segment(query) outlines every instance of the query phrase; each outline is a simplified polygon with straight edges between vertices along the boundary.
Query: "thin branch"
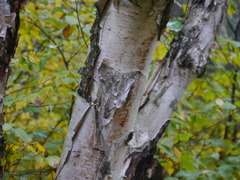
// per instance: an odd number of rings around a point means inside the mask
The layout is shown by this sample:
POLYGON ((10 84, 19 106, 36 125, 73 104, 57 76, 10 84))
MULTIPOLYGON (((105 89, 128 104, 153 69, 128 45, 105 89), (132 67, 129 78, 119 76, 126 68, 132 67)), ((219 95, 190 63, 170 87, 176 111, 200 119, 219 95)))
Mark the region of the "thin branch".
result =
POLYGON ((54 44, 54 46, 55 44, 57 48, 62 57, 64 64, 67 70, 68 70, 68 63, 64 55, 64 53, 54 39, 43 29, 36 23, 35 22, 27 21, 37 27, 43 34, 44 32, 44 35, 50 39, 54 44))
POLYGON ((65 118, 64 120, 63 118, 59 120, 56 124, 52 130, 51 132, 50 130, 50 132, 42 144, 44 144, 48 141, 49 137, 53 134, 59 124, 65 120, 65 118))
POLYGON ((79 11, 77 0, 75 0, 76 9, 78 24, 79 28, 78 29, 78 41, 80 36, 79 27, 81 32, 81 33, 85 46, 88 47, 88 45, 86 39, 85 40, 83 29, 81 25, 79 11))
MULTIPOLYGON (((198 136, 202 133, 207 131, 212 128, 226 121, 229 117, 229 115, 222 120, 202 130, 203 131, 192 133, 195 134, 188 139, 191 139, 196 136, 198 136)), ((231 114, 232 115, 236 114, 240 112, 240 110, 237 111, 231 114)))
POLYGON ((235 30, 230 21, 228 17, 226 17, 227 22, 231 30, 235 33, 235 30))
POLYGON ((237 40, 239 40, 238 37, 238 31, 240 27, 240 18, 236 26, 235 33, 235 40, 239 41, 237 40))
POLYGON ((70 63, 73 58, 81 51, 79 50, 75 52, 70 56, 70 57, 67 62, 70 63))
POLYGON ((17 92, 21 91, 25 89, 37 87, 39 85, 34 85, 30 86, 27 86, 13 91, 5 95, 8 96, 17 92))

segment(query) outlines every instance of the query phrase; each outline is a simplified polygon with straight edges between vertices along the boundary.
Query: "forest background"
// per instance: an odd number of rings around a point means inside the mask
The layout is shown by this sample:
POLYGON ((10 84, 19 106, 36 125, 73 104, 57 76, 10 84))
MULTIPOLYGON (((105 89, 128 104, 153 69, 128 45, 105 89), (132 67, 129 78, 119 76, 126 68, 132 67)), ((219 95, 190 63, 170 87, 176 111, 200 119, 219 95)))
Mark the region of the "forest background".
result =
MULTIPOLYGON (((4 179, 8 180, 15 179, 54 179, 62 148, 75 100, 76 92, 79 82, 80 76, 78 72, 79 68, 83 67, 87 54, 91 27, 95 17, 94 0, 36 0, 27 4, 21 13, 20 38, 16 54, 11 63, 12 72, 8 84, 5 101, 5 118, 6 122, 3 127, 6 142, 5 155, 1 162, 4 172, 4 179)), ((162 168, 161 170, 166 180, 187 179, 240 179, 240 86, 239 74, 240 58, 240 3, 236 0, 232 0, 229 5, 227 18, 219 36, 215 41, 209 65, 203 78, 197 79, 190 85, 172 118, 171 122, 158 145, 156 156, 162 168)), ((182 22, 187 6, 186 1, 176 1, 174 6, 183 11, 176 17, 172 17, 158 45, 153 58, 149 75, 161 60, 169 48, 171 40, 182 27, 182 22)))

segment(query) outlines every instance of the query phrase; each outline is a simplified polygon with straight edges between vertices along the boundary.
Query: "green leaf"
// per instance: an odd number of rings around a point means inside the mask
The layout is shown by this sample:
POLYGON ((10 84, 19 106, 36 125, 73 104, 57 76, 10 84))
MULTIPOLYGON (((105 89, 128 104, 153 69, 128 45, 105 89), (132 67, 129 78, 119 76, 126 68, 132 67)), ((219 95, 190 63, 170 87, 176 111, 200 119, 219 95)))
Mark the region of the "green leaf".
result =
POLYGON ((70 25, 74 25, 78 24, 78 19, 74 17, 69 16, 65 16, 65 17, 66 23, 67 21, 70 25))
POLYGON ((58 168, 57 167, 59 163, 60 158, 57 156, 50 156, 46 158, 47 163, 52 167, 54 168, 58 168))
POLYGON ((167 24, 167 28, 173 31, 178 32, 183 28, 183 24, 182 24, 181 20, 177 19, 172 20, 174 21, 169 21, 167 24))
POLYGON ((48 0, 40 0, 40 4, 41 3, 45 5, 48 5, 48 0))
POLYGON ((38 112, 39 114, 42 110, 41 111, 41 107, 37 106, 28 106, 23 109, 24 111, 25 112, 30 113, 30 114, 38 112))
POLYGON ((220 139, 208 139, 204 142, 207 144, 211 144, 215 147, 221 147, 225 149, 226 147, 227 149, 227 146, 224 140, 220 139))
POLYGON ((8 131, 9 130, 15 126, 13 123, 7 123, 3 124, 3 129, 4 131, 8 131))
POLYGON ((230 156, 226 159, 230 162, 232 162, 238 164, 236 163, 240 164, 240 155, 238 156, 230 156))
POLYGON ((10 132, 5 132, 4 135, 4 139, 5 139, 7 143, 12 144, 16 144, 18 140, 17 139, 14 135, 13 137, 13 134, 10 132))
POLYGON ((230 1, 227 12, 228 15, 231 16, 239 11, 237 11, 238 9, 235 2, 234 1, 230 1))
POLYGON ((4 105, 10 105, 14 103, 16 99, 16 98, 8 96, 4 98, 4 105))
POLYGON ((43 57, 41 58, 40 59, 39 68, 41 71, 44 67, 46 63, 49 58, 47 57, 43 57))
POLYGON ((57 45, 49 45, 47 46, 51 49, 53 49, 57 48, 57 45))
POLYGON ((21 170, 14 173, 15 177, 20 177, 19 180, 27 180, 36 179, 35 173, 38 173, 33 169, 28 169, 26 170, 21 170))
POLYGON ((32 133, 32 136, 33 138, 38 140, 47 138, 49 133, 49 132, 42 130, 41 131, 37 131, 32 133))
POLYGON ((11 67, 17 65, 19 63, 19 59, 12 58, 11 62, 9 63, 11 63, 11 67))
POLYGON ((78 79, 70 78, 64 78, 62 81, 67 84, 77 83, 78 81, 78 79))
POLYGON ((164 151, 169 157, 175 161, 177 161, 177 159, 174 155, 171 149, 168 147, 162 145, 158 145, 158 148, 164 151))
POLYGON ((215 91, 220 92, 224 92, 225 91, 222 86, 214 82, 210 82, 212 83, 210 84, 214 90, 215 91))
POLYGON ((219 173, 223 178, 224 176, 224 180, 225 179, 231 178, 231 177, 233 173, 233 168, 229 165, 222 165, 217 168, 219 173))
POLYGON ((189 171, 193 172, 194 170, 193 158, 189 155, 191 154, 186 153, 182 153, 184 154, 181 156, 181 166, 188 171, 189 171))
POLYGON ((193 134, 187 133, 183 133, 185 134, 179 134, 178 136, 180 141, 185 142, 187 142, 192 135, 193 134))
POLYGON ((189 103, 190 102, 185 99, 181 99, 183 100, 181 101, 183 105, 190 109, 193 109, 193 106, 189 103))
POLYGON ((187 123, 182 120, 176 118, 172 118, 171 121, 171 122, 175 122, 174 123, 183 125, 187 127, 189 126, 187 123))
POLYGON ((50 153, 54 153, 58 151, 59 144, 58 146, 58 144, 53 142, 54 141, 50 141, 46 143, 45 146, 46 150, 50 153))
POLYGON ((65 92, 70 95, 77 96, 77 92, 75 91, 70 90, 66 90, 65 92))
POLYGON ((21 163, 25 166, 27 166, 33 164, 33 159, 34 159, 36 155, 34 153, 30 152, 25 154, 23 155, 25 156, 21 157, 21 163))
POLYGON ((10 179, 9 176, 9 172, 3 172, 3 180, 9 180, 10 179))
POLYGON ((176 175, 176 177, 183 177, 183 179, 192 180, 196 180, 200 174, 200 171, 198 170, 193 171, 195 172, 184 171, 186 170, 183 170, 179 171, 176 175))
POLYGON ((236 106, 233 104, 229 102, 225 102, 223 105, 223 108, 226 109, 231 110, 236 109, 236 106))
POLYGON ((32 138, 23 130, 19 128, 13 128, 12 127, 11 132, 15 134, 15 136, 19 137, 22 141, 28 143, 32 141, 32 138))
POLYGON ((216 153, 214 153, 210 156, 215 159, 219 159, 220 155, 217 151, 216 153))
POLYGON ((91 27, 83 27, 82 29, 84 33, 85 33, 89 36, 91 36, 91 31, 90 33, 91 27))
POLYGON ((234 46, 240 48, 240 42, 238 41, 230 40, 226 41, 230 43, 234 46))
POLYGON ((168 178, 164 178, 164 180, 180 180, 178 178, 172 177, 166 177, 168 178))

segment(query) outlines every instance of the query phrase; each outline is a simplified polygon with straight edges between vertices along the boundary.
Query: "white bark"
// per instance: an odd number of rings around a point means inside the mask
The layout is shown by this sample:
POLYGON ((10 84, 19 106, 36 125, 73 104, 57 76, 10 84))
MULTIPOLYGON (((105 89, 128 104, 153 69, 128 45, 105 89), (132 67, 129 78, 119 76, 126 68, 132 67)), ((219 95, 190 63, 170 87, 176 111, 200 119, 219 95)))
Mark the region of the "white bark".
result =
MULTIPOLYGON (((77 97, 77 104, 72 118, 63 153, 58 171, 57 179, 79 179, 80 176, 83 179, 100 179, 107 177, 114 179, 120 178, 119 172, 122 168, 125 157, 120 160, 115 156, 116 150, 125 144, 124 142, 128 135, 133 130, 138 109, 143 91, 146 83, 149 66, 158 35, 158 27, 157 18, 162 25, 164 23, 158 19, 161 15, 170 1, 160 1, 159 4, 148 1, 141 1, 142 7, 129 1, 100 1, 98 7, 101 11, 101 16, 99 24, 101 30, 96 33, 99 47, 93 43, 91 45, 91 50, 96 52, 89 55, 93 60, 90 68, 94 68, 93 72, 86 67, 83 71, 94 76, 84 84, 85 80, 81 81, 79 93, 81 97, 77 97), (157 12, 158 7, 163 8, 157 12)), ((92 60, 89 57, 88 63, 92 60)))
MULTIPOLYGON (((133 164, 137 164, 149 158, 150 154, 154 149, 157 141, 166 127, 173 112, 176 108, 179 100, 192 80, 196 77, 204 73, 211 49, 212 44, 217 32, 218 27, 220 26, 225 14, 226 8, 227 10, 228 1, 223 0, 219 1, 207 0, 202 3, 199 1, 189 5, 188 16, 184 23, 184 27, 181 31, 175 38, 171 44, 171 49, 157 69, 157 74, 149 81, 153 84, 147 85, 151 89, 147 89, 144 95, 142 105, 140 108, 132 140, 128 143, 129 147, 129 158, 126 162, 125 167, 129 168, 133 164)), ((141 177, 134 175, 132 178, 137 179, 141 177)), ((148 167, 142 167, 143 171, 146 168, 148 167)), ((149 160, 148 166, 150 167, 149 163, 151 163, 149 160)))
POLYGON ((136 142, 132 141, 130 143, 135 143, 133 146, 141 147, 141 145, 156 137, 161 126, 170 118, 172 113, 175 109, 179 100, 192 80, 197 76, 202 73, 205 69, 213 41, 216 35, 217 30, 223 19, 227 5, 227 1, 217 1, 207 0, 203 5, 196 8, 192 5, 190 5, 189 18, 185 21, 183 30, 180 33, 174 40, 172 44, 172 51, 170 50, 160 66, 157 77, 152 77, 158 80, 152 81, 154 85, 152 87, 144 98, 144 107, 139 112, 135 130, 141 132, 141 133, 134 136, 136 142), (138 137, 142 137, 146 140, 141 142, 138 137), (211 5, 213 9, 207 10, 211 5), (148 119, 151 121, 146 121, 148 119))
POLYGON ((147 167, 151 162, 157 141, 161 136, 172 113, 176 109, 177 103, 190 82, 198 75, 202 73, 206 65, 210 50, 217 28, 221 22, 227 5, 227 0, 217 1, 213 0, 197 1, 190 7, 188 18, 183 29, 173 42, 171 49, 166 56, 164 61, 159 68, 148 89, 144 93, 150 60, 159 34, 159 28, 161 33, 168 19, 168 15, 172 5, 172 0, 146 1, 142 0, 134 1, 127 0, 111 1, 103 0, 98 2, 99 15, 92 29, 91 50, 85 67, 81 72, 83 76, 81 81, 75 108, 72 117, 56 179, 111 179, 115 180, 126 179, 143 179, 146 174, 147 167))

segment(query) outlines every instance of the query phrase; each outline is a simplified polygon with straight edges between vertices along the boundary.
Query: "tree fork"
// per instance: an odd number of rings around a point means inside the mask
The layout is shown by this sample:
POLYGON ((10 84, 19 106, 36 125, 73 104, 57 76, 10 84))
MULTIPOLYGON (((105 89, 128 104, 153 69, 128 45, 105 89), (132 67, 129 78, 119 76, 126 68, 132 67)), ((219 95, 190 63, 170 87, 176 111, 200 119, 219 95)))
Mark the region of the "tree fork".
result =
POLYGON ((126 179, 140 179, 149 178, 147 171, 153 164, 153 155, 157 142, 166 128, 172 113, 177 108, 177 103, 191 81, 196 77, 203 74, 216 32, 221 23, 227 7, 228 0, 208 0, 202 1, 194 0, 189 3, 188 18, 184 21, 185 26, 171 44, 171 48, 155 74, 156 76, 149 82, 152 82, 145 91, 148 70, 155 44, 159 36, 158 32, 164 28, 168 20, 170 11, 173 1, 161 0, 146 1, 142 0, 133 1, 127 0, 118 0, 114 1, 100 0, 98 4, 98 15, 93 27, 90 50, 86 65, 81 71, 83 76, 79 89, 75 107, 70 124, 57 174, 56 179, 111 179, 115 180, 126 179))
POLYGON ((57 174, 56 179, 64 179, 68 178, 77 179, 80 177, 84 179, 103 179, 107 178, 118 179, 126 174, 121 171, 124 164, 124 153, 126 149, 128 138, 130 138, 133 131, 137 113, 143 91, 147 80, 148 70, 151 61, 151 57, 158 37, 158 31, 163 31, 170 16, 170 10, 173 3, 173 0, 161 1, 154 0, 150 1, 141 0, 132 2, 127 0, 118 1, 120 0, 109 1, 103 0, 97 2, 97 17, 92 29, 90 52, 86 62, 86 66, 79 71, 82 75, 82 79, 79 87, 75 110, 74 110, 61 159, 57 174), (157 29, 161 23, 161 30, 157 29), (87 132, 88 136, 85 139, 87 132))

